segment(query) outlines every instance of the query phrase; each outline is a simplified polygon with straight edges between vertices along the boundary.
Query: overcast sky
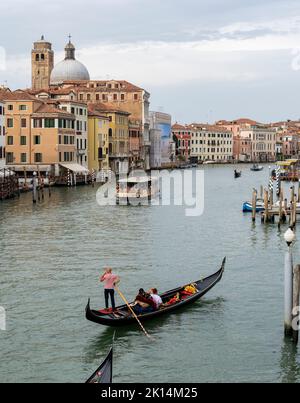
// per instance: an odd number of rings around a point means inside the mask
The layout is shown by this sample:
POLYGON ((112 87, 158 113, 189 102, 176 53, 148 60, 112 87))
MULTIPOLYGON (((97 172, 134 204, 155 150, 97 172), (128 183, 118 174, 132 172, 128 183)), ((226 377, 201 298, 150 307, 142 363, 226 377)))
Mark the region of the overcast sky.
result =
POLYGON ((53 43, 56 63, 63 58, 63 48, 70 32, 77 49, 77 58, 86 65, 93 79, 115 78, 128 80, 148 90, 151 94, 151 110, 160 110, 171 113, 174 121, 185 123, 196 121, 203 122, 241 117, 249 117, 263 122, 300 118, 300 0, 119 0, 46 0, 11 0, 0 4, 1 25, 0 82, 14 89, 29 87, 31 78, 30 57, 32 42, 44 34, 46 39, 53 43))

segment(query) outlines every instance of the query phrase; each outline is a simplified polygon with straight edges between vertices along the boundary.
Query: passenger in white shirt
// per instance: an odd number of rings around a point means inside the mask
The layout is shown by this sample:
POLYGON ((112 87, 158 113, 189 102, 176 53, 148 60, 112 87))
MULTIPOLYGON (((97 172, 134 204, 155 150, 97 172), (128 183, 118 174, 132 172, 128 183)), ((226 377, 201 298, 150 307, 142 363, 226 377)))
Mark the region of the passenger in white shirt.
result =
POLYGON ((151 297, 154 302, 156 306, 156 310, 157 308, 158 310, 163 303, 162 299, 161 298, 158 294, 158 290, 156 288, 152 288, 154 289, 151 289, 149 293, 150 293, 151 297))

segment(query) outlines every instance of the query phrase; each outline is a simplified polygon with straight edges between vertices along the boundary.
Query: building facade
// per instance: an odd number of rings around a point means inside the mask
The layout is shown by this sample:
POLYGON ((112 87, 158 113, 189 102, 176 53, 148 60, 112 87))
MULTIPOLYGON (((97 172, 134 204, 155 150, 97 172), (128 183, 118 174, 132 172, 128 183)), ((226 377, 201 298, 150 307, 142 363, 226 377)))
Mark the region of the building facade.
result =
POLYGON ((159 112, 150 112, 150 130, 153 131, 151 138, 151 166, 159 167, 165 164, 169 164, 172 159, 172 145, 173 141, 172 134, 172 119, 170 114, 159 112), (160 141, 158 138, 156 134, 154 134, 158 131, 160 131, 160 141))
POLYGON ((59 87, 64 89, 69 88, 76 92, 78 101, 89 103, 106 103, 115 105, 115 107, 128 112, 130 116, 129 124, 130 128, 130 148, 133 155, 132 161, 139 167, 146 169, 150 169, 150 118, 149 114, 150 94, 145 90, 126 81, 118 81, 114 80, 104 81, 66 81, 59 87))
POLYGON ((74 115, 59 109, 57 105, 47 104, 37 99, 24 91, 14 91, 6 100, 6 134, 6 164, 17 171, 25 170, 30 171, 38 170, 42 172, 49 172, 56 176, 61 175, 61 168, 66 164, 75 163, 76 159, 75 132, 75 119, 74 115))
POLYGON ((235 136, 233 136, 233 159, 238 162, 246 162, 251 161, 252 155, 252 141, 250 138, 246 138, 242 137, 239 135, 235 136))
POLYGON ((191 129, 186 126, 181 125, 177 123, 171 127, 172 132, 173 140, 175 144, 175 157, 180 160, 184 161, 188 161, 191 153, 191 129))
POLYGON ((227 162, 233 159, 233 136, 232 132, 221 126, 216 125, 198 124, 195 123, 189 126, 191 137, 191 151, 190 156, 194 159, 198 159, 198 161, 206 161, 227 162))
POLYGON ((5 166, 5 143, 6 135, 5 137, 6 132, 5 125, 5 105, 0 92, 0 169, 4 168, 5 166))
POLYGON ((97 173, 100 171, 109 171, 109 118, 105 116, 99 111, 95 108, 89 107, 88 114, 88 169, 97 173))
POLYGON ((89 110, 95 110, 109 119, 109 163, 110 169, 117 174, 128 173, 131 163, 129 148, 130 143, 129 136, 129 113, 118 108, 113 104, 94 103, 96 104, 89 103, 89 110))
POLYGON ((88 109, 86 104, 74 101, 60 100, 59 103, 59 108, 75 116, 75 126, 76 136, 75 140, 76 150, 76 162, 81 165, 87 168, 88 166, 88 151, 87 147, 88 143, 88 109))
POLYGON ((266 125, 255 125, 248 128, 241 129, 240 136, 245 139, 250 139, 252 144, 251 160, 255 162, 272 162, 276 160, 276 148, 277 138, 276 129, 270 127, 266 125))
POLYGON ((50 84, 50 76, 54 66, 54 53, 52 49, 52 44, 46 41, 42 35, 41 40, 34 43, 31 55, 32 71, 32 89, 39 90, 48 88, 50 84))

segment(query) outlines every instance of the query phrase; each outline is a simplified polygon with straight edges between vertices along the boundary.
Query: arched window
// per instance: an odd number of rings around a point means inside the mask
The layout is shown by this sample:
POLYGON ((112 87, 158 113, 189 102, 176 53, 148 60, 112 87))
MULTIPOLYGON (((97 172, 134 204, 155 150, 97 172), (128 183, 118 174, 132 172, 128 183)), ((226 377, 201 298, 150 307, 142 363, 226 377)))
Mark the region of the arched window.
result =
POLYGON ((38 54, 36 54, 36 61, 39 61, 40 59, 40 55, 38 54))

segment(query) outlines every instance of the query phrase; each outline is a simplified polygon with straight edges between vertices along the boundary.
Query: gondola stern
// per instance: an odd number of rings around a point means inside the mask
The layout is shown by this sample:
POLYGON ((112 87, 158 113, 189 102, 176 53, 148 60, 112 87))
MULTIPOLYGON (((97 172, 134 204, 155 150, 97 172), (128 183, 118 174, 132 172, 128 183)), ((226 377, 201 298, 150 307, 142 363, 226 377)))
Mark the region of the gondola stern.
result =
POLYGON ((87 303, 85 311, 86 311, 86 316, 90 311, 90 298, 88 298, 88 303, 87 303))
POLYGON ((225 270, 226 260, 227 262, 227 257, 225 256, 222 262, 222 265, 221 268, 223 274, 225 270))

